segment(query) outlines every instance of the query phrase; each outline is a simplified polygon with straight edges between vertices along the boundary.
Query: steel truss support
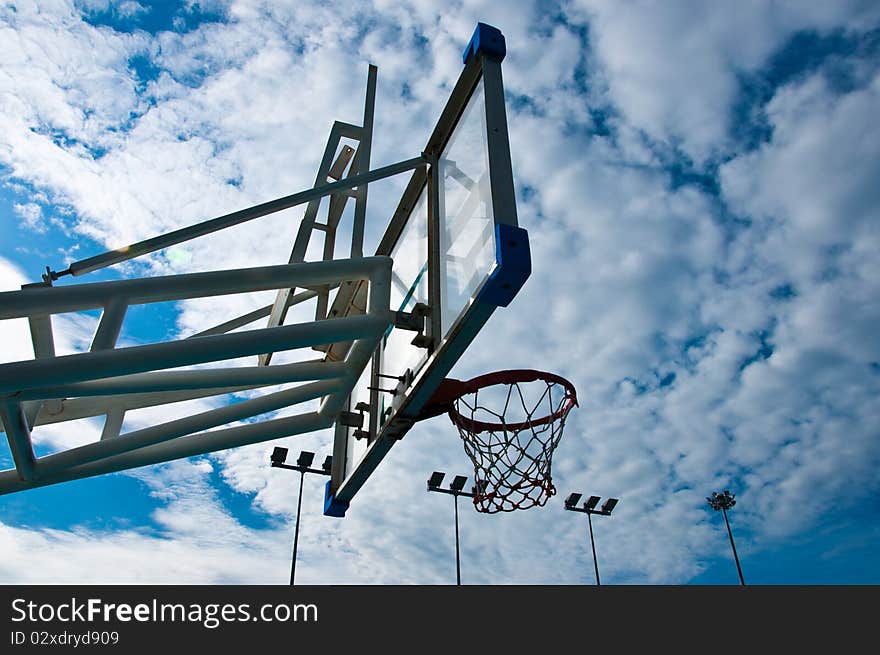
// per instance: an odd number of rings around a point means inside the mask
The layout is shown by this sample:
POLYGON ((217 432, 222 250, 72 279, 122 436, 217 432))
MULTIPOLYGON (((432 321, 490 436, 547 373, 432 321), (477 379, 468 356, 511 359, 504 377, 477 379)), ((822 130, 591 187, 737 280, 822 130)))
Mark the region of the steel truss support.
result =
POLYGON ((385 331, 395 320, 390 308, 391 258, 369 257, 57 287, 31 285, 19 291, 0 293, 0 319, 28 318, 39 330, 42 358, 0 365, 0 414, 16 467, 0 473, 0 494, 141 466, 330 427, 385 331), (123 318, 130 305, 284 288, 332 288, 355 280, 369 283, 369 303, 363 315, 232 333, 215 333, 177 341, 120 348, 114 347, 123 318), (128 410, 294 382, 309 382, 120 435, 124 414, 128 410), (35 458, 31 437, 32 426, 104 414, 108 417, 100 441, 35 458), (44 333, 52 314, 85 310, 103 307, 104 312, 90 351, 57 357, 49 350, 51 331, 44 333), (337 362, 311 360, 267 367, 254 366, 183 370, 164 370, 262 354, 268 348, 281 351, 339 342, 352 342, 344 360, 337 362), (221 427, 289 406, 319 400, 317 410, 291 417, 229 427, 221 427))
MULTIPOLYGON (((339 180, 352 156, 354 160, 347 181, 362 177, 369 171, 375 104, 377 68, 371 64, 368 75, 363 124, 360 128, 336 121, 332 127, 315 183, 316 187, 331 178, 339 180), (330 164, 343 136, 359 143, 357 151, 343 148, 335 163, 330 164)), ((356 201, 351 241, 351 258, 362 258, 367 196, 367 183, 362 183, 351 194, 347 189, 333 194, 330 199, 326 222, 322 224, 316 221, 321 199, 317 198, 309 202, 292 248, 289 263, 295 263, 304 261, 312 233, 317 229, 324 231, 323 257, 325 261, 333 259, 338 225, 350 197, 354 197, 356 201)), ((283 324, 295 288, 280 289, 269 314, 268 327, 274 327, 283 324)), ((329 290, 321 290, 314 319, 319 320, 326 318, 329 305, 329 290)), ((273 353, 268 351, 259 357, 259 365, 265 366, 270 363, 273 353)))
POLYGON ((362 126, 335 121, 312 188, 72 263, 63 272, 48 270, 41 283, 27 285, 17 292, 0 293, 0 319, 28 318, 35 360, 0 364, 0 422, 9 442, 16 468, 0 472, 0 494, 142 466, 330 427, 347 404, 347 398, 395 317, 390 308, 391 258, 384 256, 363 258, 368 184, 412 170, 415 182, 427 178, 426 155, 370 169, 378 68, 369 66, 362 126), (79 276, 299 205, 306 205, 287 265, 53 287, 53 282, 64 275, 79 276), (276 289, 274 302, 178 341, 118 348, 117 343, 129 308, 134 305, 276 289), (38 426, 92 417, 105 418, 99 441, 39 457, 34 454, 31 431, 38 426), (88 351, 57 357, 52 330, 52 314, 101 309, 101 319, 88 351), (182 419, 123 432, 127 411, 207 398, 214 406, 182 419), (350 199, 354 200, 349 260, 334 260, 338 229, 350 199), (326 353, 322 358, 268 366, 274 352, 308 348, 326 353), (318 409, 289 417, 232 425, 290 405, 310 403, 318 409), (284 325, 289 308, 316 299, 314 322, 284 325), (323 232, 323 262, 304 263, 310 240, 315 230, 323 232), (283 385, 280 390, 219 406, 223 395, 251 392, 270 385, 283 385), (217 363, 256 354, 258 366, 225 366, 217 363), (269 319, 264 328, 239 331, 261 319, 269 319), (326 196, 326 213, 319 221, 319 211, 326 196), (353 303, 358 307, 352 312, 338 310, 353 303))

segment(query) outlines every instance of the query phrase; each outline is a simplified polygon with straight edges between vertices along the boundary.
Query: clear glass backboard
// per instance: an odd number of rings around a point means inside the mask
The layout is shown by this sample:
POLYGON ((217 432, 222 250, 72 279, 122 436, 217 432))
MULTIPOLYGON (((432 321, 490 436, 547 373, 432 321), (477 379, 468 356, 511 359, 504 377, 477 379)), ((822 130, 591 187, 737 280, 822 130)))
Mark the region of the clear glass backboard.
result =
MULTIPOLYGON (((361 426, 336 424, 333 474, 329 483, 324 513, 339 516, 393 444, 407 433, 438 386, 497 307, 507 305, 528 277, 530 266, 527 232, 517 226, 517 221, 500 63, 504 55, 503 37, 496 29, 480 24, 465 54, 464 68, 424 152, 430 165, 415 171, 376 253, 393 258, 391 310, 424 316, 424 330, 419 332, 399 327, 389 328, 349 399, 348 411, 361 416, 361 426)), ((335 315, 352 315, 363 303, 356 292, 333 308, 335 315)))

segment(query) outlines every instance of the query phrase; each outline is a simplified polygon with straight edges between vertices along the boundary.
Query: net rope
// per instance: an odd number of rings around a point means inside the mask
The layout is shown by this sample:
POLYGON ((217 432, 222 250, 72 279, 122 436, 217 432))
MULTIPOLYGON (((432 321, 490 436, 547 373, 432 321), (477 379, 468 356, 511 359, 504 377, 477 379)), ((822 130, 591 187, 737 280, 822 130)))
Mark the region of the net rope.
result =
POLYGON ((527 381, 504 382, 508 386, 503 405, 497 408, 498 394, 490 395, 489 401, 481 401, 480 388, 455 399, 449 415, 463 441, 465 450, 473 463, 476 482, 473 501, 478 512, 489 513, 506 512, 544 505, 556 492, 551 475, 552 455, 562 435, 568 413, 577 403, 573 388, 557 379, 534 379, 527 381), (533 387, 526 392, 526 386, 546 385, 541 394, 533 387), (496 408, 487 407, 494 399, 496 408))

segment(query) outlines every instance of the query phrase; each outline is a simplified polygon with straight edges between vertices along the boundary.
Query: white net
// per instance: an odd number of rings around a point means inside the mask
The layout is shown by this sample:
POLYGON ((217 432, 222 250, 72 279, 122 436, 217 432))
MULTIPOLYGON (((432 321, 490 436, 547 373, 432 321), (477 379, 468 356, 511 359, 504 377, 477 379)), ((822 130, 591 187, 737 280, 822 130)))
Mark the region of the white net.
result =
POLYGON ((453 401, 449 414, 463 441, 466 452, 472 461, 476 479, 474 503, 477 510, 486 513, 510 511, 544 505, 556 492, 551 475, 552 455, 562 435, 568 413, 577 403, 574 387, 567 381, 555 375, 530 371, 507 371, 480 377, 463 384, 471 389, 453 401))

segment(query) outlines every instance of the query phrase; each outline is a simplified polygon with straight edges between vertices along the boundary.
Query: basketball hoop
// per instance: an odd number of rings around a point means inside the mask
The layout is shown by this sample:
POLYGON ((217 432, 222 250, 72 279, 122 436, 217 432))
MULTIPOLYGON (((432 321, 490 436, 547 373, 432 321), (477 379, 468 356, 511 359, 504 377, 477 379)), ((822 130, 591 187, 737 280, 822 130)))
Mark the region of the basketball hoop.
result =
POLYGON ((441 384, 430 405, 430 416, 446 411, 462 438, 466 452, 472 461, 475 473, 474 505, 478 512, 491 513, 543 506, 556 492, 551 476, 552 455, 561 438, 569 410, 578 405, 574 385, 558 375, 531 370, 507 370, 483 375, 467 381, 448 379, 441 384))

